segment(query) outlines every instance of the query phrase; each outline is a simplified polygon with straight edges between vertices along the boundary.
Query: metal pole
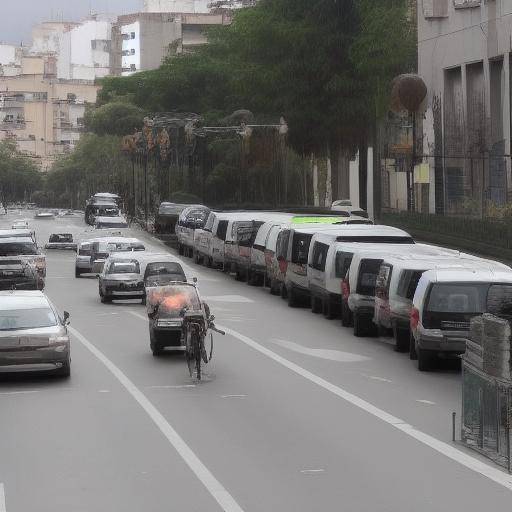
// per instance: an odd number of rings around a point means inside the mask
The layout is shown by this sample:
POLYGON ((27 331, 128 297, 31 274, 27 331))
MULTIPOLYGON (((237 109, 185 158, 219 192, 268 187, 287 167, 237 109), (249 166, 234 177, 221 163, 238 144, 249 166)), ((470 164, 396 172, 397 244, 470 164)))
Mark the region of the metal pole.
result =
POLYGON ((417 113, 413 112, 412 117, 412 125, 413 131, 412 140, 412 152, 411 175, 411 187, 410 196, 411 206, 410 210, 415 212, 415 178, 414 174, 416 162, 416 114, 417 113))
POLYGON ((452 441, 455 442, 456 442, 456 412, 452 412, 452 441))
POLYGON ((132 194, 133 208, 132 215, 134 219, 136 215, 136 191, 135 170, 135 157, 133 154, 131 158, 132 162, 132 194))
POLYGON ((148 227, 148 158, 147 151, 145 155, 144 166, 144 206, 145 224, 146 230, 148 227))

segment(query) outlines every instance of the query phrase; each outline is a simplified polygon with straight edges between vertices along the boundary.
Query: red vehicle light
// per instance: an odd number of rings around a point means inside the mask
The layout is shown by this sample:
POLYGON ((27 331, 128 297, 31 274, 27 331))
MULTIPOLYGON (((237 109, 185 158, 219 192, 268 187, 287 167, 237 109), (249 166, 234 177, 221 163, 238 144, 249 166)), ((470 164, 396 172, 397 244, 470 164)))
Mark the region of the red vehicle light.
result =
POLYGON ((420 319, 420 315, 419 310, 413 307, 410 314, 410 324, 411 330, 412 330, 416 329, 419 323, 420 319))
POLYGON ((343 279, 341 283, 341 291, 342 297, 347 301, 350 294, 350 287, 349 283, 347 279, 343 279))

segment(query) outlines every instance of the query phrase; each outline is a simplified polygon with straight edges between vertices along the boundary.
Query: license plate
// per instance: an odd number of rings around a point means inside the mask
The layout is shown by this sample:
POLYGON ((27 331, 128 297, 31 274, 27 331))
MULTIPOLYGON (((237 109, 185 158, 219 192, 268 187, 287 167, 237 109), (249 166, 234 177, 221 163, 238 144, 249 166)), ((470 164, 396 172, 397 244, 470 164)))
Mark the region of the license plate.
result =
POLYGON ((464 330, 464 331, 469 329, 470 328, 470 324, 465 322, 442 322, 442 327, 447 329, 464 330))

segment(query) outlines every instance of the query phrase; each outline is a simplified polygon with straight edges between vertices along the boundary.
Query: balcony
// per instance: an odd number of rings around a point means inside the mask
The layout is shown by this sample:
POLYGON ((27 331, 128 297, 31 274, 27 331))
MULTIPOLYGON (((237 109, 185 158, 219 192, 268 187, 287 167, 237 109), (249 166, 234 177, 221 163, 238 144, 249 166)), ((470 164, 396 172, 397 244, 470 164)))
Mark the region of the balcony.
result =
POLYGON ((5 120, 0 122, 0 130, 8 130, 6 131, 13 130, 19 130, 24 129, 26 128, 26 124, 24 120, 5 120))

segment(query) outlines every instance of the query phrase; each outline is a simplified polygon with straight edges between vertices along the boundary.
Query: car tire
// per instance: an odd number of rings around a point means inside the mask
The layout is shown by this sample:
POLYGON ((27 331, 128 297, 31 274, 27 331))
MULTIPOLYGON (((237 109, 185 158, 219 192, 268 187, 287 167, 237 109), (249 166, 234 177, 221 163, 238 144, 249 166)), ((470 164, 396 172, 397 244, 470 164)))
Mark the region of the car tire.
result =
POLYGON ((321 313, 322 311, 322 304, 321 299, 313 295, 311 297, 311 309, 312 313, 317 314, 321 313))
POLYGON ((276 296, 280 295, 280 293, 279 289, 275 284, 275 280, 271 280, 270 283, 270 294, 276 296))
POLYGON ((211 257, 207 257, 206 259, 205 257, 205 263, 208 268, 212 268, 213 266, 213 261, 211 257))
POLYGON ((394 347, 396 352, 402 353, 406 353, 410 348, 410 333, 405 329, 400 329, 395 326, 393 329, 393 334, 395 341, 395 345, 394 347))
POLYGON ((241 271, 237 270, 235 272, 235 280, 241 282, 245 281, 245 276, 241 271))
POLYGON ((290 287, 290 288, 287 292, 287 296, 288 306, 292 308, 296 308, 298 305, 298 298, 296 293, 293 288, 294 287, 290 287))
POLYGON ((424 372, 430 371, 432 367, 435 358, 435 354, 430 351, 419 349, 417 352, 418 370, 424 372))
POLYGON ((150 346, 152 353, 153 357, 158 357, 162 355, 164 351, 162 347, 159 345, 155 343, 151 343, 150 346))
POLYGON ((341 312, 341 320, 342 326, 347 327, 352 327, 353 324, 353 320, 351 312, 346 302, 342 301, 341 312))
POLYGON ((410 336, 409 345, 409 356, 410 360, 417 360, 417 353, 415 344, 415 340, 413 335, 411 332, 410 336))
POLYGON ((185 255, 184 254, 184 249, 182 244, 178 243, 178 254, 181 256, 185 255))
POLYGON ((330 299, 327 299, 323 301, 323 314, 328 320, 332 320, 336 318, 335 310, 332 303, 330 299))
POLYGON ((61 378, 69 378, 71 374, 71 361, 69 357, 65 362, 62 367, 57 370, 56 371, 56 375, 61 378))
POLYGON ((147 303, 147 298, 145 294, 142 298, 141 302, 143 306, 144 304, 144 307, 147 303))
POLYGON ((100 295, 100 299, 101 303, 106 304, 110 303, 112 302, 112 298, 104 295, 100 295))
POLYGON ((285 300, 288 299, 288 291, 286 286, 285 283, 282 283, 277 286, 279 286, 280 294, 281 298, 285 300))
POLYGON ((77 268, 75 268, 75 278, 81 278, 81 271, 77 268))
POLYGON ((354 336, 359 337, 364 337, 366 334, 365 328, 363 324, 362 320, 359 314, 355 313, 354 312, 353 319, 353 330, 354 336))

